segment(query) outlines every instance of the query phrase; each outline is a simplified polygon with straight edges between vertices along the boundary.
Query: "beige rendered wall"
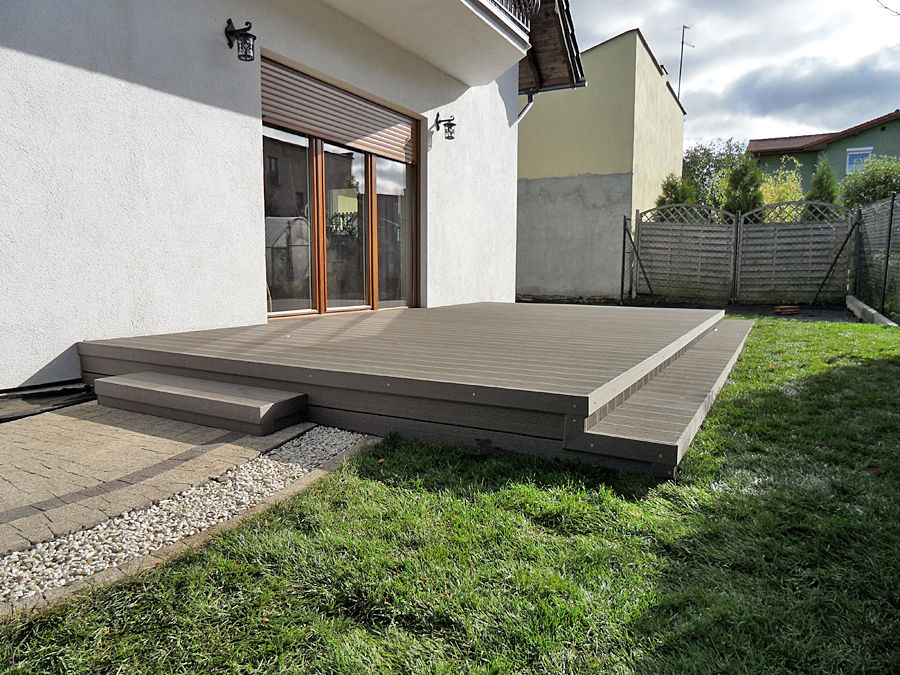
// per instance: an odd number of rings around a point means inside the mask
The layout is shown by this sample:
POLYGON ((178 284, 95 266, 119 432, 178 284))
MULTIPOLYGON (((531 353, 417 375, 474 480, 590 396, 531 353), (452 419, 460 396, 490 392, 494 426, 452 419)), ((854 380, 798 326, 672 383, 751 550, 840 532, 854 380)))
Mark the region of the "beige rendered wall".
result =
POLYGON ((263 323, 266 319, 260 61, 241 63, 227 46, 223 32, 227 17, 239 25, 250 19, 261 50, 285 62, 348 89, 404 110, 422 121, 422 278, 427 305, 514 299, 516 215, 516 74, 499 74, 495 82, 471 88, 318 0, 164 2, 160 0, 85 0, 75 3, 4 0, 0 6, 0 170, 0 390, 72 379, 80 376, 77 341, 263 323), (458 118, 457 138, 451 143, 427 128, 438 112, 458 118))
POLYGON ((641 45, 636 51, 635 76, 634 139, 632 210, 653 208, 656 197, 660 194, 662 181, 671 173, 681 176, 682 170, 684 115, 675 97, 667 85, 667 79, 659 70, 650 54, 641 45))
MULTIPOLYGON (((636 33, 629 33, 581 55, 588 86, 580 89, 544 93, 537 96, 533 108, 519 124, 519 179, 555 178, 591 174, 617 174, 630 172, 632 168, 632 137, 634 129, 634 96, 636 33)), ((520 105, 524 105, 526 99, 520 97, 520 105)))

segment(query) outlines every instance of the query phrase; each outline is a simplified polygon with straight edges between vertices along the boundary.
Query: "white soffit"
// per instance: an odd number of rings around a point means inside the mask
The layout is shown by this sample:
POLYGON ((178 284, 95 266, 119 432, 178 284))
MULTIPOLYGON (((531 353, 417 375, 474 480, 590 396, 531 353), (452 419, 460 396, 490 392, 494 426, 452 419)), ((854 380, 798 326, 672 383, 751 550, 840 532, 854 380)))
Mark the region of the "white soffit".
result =
POLYGON ((489 0, 383 0, 373 1, 347 0, 322 0, 342 13, 364 25, 441 70, 470 86, 485 84, 494 80, 519 62, 528 50, 528 34, 489 0))

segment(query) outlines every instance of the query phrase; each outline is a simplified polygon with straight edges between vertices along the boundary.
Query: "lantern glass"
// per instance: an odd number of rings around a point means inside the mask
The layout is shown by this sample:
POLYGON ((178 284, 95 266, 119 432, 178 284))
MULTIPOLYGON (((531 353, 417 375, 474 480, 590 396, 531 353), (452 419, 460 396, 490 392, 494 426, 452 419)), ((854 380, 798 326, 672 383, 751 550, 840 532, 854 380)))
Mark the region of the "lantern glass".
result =
POLYGON ((238 59, 244 61, 254 61, 254 44, 255 36, 248 33, 244 33, 236 35, 237 53, 238 59))
POLYGON ((445 140, 453 140, 455 137, 455 128, 456 124, 453 122, 444 122, 445 136, 445 140))

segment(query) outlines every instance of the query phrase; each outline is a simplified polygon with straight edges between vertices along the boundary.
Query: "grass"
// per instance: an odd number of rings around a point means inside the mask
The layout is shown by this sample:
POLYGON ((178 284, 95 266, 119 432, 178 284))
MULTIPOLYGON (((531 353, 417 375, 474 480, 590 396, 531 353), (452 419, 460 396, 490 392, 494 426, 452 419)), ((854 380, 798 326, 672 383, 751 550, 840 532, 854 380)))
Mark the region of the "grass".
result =
POLYGON ((900 546, 900 401, 900 338, 895 330, 869 326, 766 319, 759 321, 738 364, 691 449, 677 483, 607 473, 591 467, 387 439, 311 489, 155 571, 82 596, 38 616, 19 616, 0 628, 0 668, 14 673, 289 672, 887 672, 900 664, 900 568, 896 559, 900 546))

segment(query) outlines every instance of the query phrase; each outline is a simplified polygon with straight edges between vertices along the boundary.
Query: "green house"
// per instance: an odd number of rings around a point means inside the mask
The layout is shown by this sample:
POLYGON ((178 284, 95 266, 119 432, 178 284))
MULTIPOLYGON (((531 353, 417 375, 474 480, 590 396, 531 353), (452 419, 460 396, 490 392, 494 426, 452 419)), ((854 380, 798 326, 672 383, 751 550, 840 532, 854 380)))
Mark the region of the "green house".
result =
POLYGON ((804 194, 810 189, 811 178, 820 159, 828 159, 839 181, 873 155, 885 155, 900 156, 900 108, 892 112, 842 131, 809 135, 749 140, 747 151, 757 159, 758 166, 763 173, 775 173, 785 156, 794 158, 799 162, 804 194))

